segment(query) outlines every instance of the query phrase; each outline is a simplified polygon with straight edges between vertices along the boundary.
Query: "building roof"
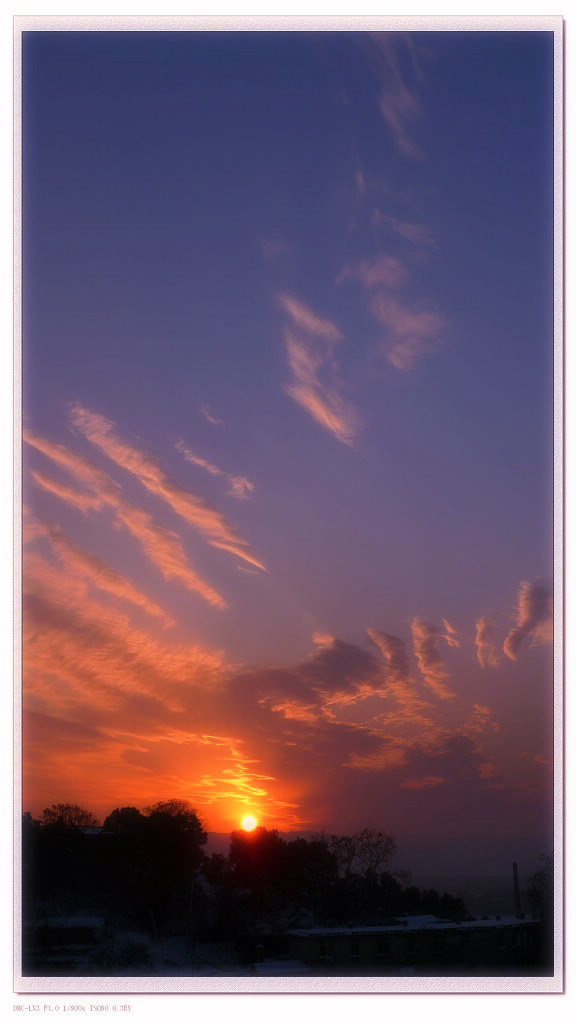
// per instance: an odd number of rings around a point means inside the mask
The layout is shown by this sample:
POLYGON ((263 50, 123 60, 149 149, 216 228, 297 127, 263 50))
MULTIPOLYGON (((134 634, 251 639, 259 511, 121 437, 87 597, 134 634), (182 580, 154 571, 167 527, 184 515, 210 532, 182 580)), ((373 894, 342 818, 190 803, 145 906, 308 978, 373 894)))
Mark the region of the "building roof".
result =
POLYGON ((463 929, 472 930, 480 928, 504 928, 536 923, 535 921, 509 916, 492 917, 465 921, 443 920, 433 915, 415 915, 395 918, 381 925, 371 926, 355 926, 317 927, 305 929, 292 929, 287 934, 305 937, 314 935, 327 937, 346 936, 373 935, 394 933, 408 930, 442 930, 463 929))

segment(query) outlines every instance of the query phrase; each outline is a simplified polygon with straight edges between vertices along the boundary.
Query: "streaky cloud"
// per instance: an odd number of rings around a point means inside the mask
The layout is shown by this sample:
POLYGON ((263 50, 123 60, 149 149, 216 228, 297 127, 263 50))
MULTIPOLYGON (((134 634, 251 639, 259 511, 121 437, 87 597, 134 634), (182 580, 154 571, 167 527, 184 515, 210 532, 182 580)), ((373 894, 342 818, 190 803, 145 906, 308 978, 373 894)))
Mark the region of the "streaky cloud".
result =
POLYGON ((519 587, 517 600, 516 625, 508 634, 504 642, 503 651, 509 659, 516 661, 521 645, 525 640, 530 639, 532 643, 551 642, 551 596, 548 588, 539 584, 522 581, 519 587))
POLYGON ((62 563, 68 571, 76 573, 98 589, 120 598, 142 609, 152 616, 162 620, 165 626, 173 626, 174 622, 161 607, 152 601, 125 578, 97 557, 81 549, 68 538, 59 527, 52 524, 42 524, 43 534, 48 540, 62 563))
POLYGON ((434 234, 430 226, 426 222, 411 221, 395 217, 389 213, 382 213, 378 209, 375 213, 375 220, 374 227, 384 223, 395 234, 411 244, 422 256, 431 248, 435 248, 437 244, 434 234))
POLYGON ((373 262, 364 261, 358 264, 346 264, 335 279, 337 285, 348 279, 355 280, 368 290, 378 287, 384 286, 390 289, 398 289, 408 281, 408 272, 402 263, 396 258, 385 253, 381 253, 373 262))
POLYGON ((411 628, 414 650, 418 663, 420 671, 426 683, 439 699, 452 700, 456 695, 447 688, 446 680, 450 677, 440 651, 440 643, 444 642, 451 646, 458 646, 459 642, 455 632, 449 624, 445 624, 443 630, 421 618, 417 617, 411 622, 411 628))
POLYGON ((431 706, 429 702, 423 700, 418 693, 410 671, 408 654, 405 642, 400 637, 371 628, 366 631, 368 637, 381 653, 386 665, 386 693, 392 697, 402 716, 414 720, 419 719, 423 724, 428 720, 421 715, 429 713, 431 706))
POLYGON ((217 426, 221 426, 225 425, 225 421, 222 419, 215 416, 212 412, 207 402, 200 402, 198 408, 203 417, 211 424, 217 426))
POLYGON ((81 434, 115 463, 135 476, 144 487, 163 501, 190 526, 198 530, 211 546, 227 551, 265 572, 265 566, 251 553, 249 544, 241 538, 220 512, 197 495, 171 482, 159 461, 133 445, 123 441, 115 432, 115 424, 100 415, 74 403, 70 412, 72 423, 81 434))
POLYGON ((414 130, 423 119, 425 114, 423 103, 415 87, 415 82, 408 84, 406 73, 409 66, 413 80, 422 77, 414 43, 407 33, 387 33, 372 33, 362 39, 361 44, 369 66, 379 85, 378 107, 398 150, 403 157, 413 160, 421 160, 424 156, 423 151, 414 138, 414 130), (405 71, 400 67, 401 50, 407 51, 410 62, 405 71))
POLYGON ((442 784, 446 781, 444 777, 440 776, 426 776, 420 778, 412 779, 408 779, 400 783, 403 789, 418 789, 435 787, 442 784))
POLYGON ((306 333, 330 342, 336 343, 344 338, 341 332, 331 321, 319 317, 308 307, 294 297, 286 294, 279 294, 277 298, 280 305, 290 316, 295 326, 306 333))
MULTIPOLYGON (((189 564, 181 542, 177 535, 160 524, 148 513, 125 499, 118 485, 106 474, 62 445, 52 443, 25 432, 24 439, 91 490, 95 497, 96 508, 109 508, 112 512, 116 523, 126 528, 139 543, 148 558, 167 580, 174 579, 191 591, 199 593, 208 603, 223 609, 227 606, 223 597, 196 574, 189 564)), ((77 507, 85 507, 85 495, 75 492, 72 488, 55 484, 48 477, 48 489, 67 503, 77 507)), ((47 487, 46 478, 37 475, 37 482, 42 486, 47 487)))
POLYGON ((499 664, 500 658, 494 640, 493 630, 494 626, 492 621, 486 617, 481 617, 476 623, 476 631, 475 640, 478 662, 483 668, 494 667, 499 664))
POLYGON ((100 510, 105 504, 103 500, 96 494, 86 494, 78 491, 70 487, 39 471, 32 471, 31 475, 37 485, 46 491, 58 497, 66 503, 75 507, 85 513, 90 510, 100 510))
POLYGON ((447 326, 447 320, 434 308, 411 308, 382 293, 374 296, 371 305, 372 312, 389 333, 385 343, 385 353, 388 360, 399 371, 407 371, 412 369, 421 356, 439 351, 444 346, 441 336, 447 326))
POLYGON ((190 451, 180 439, 175 444, 176 449, 180 452, 186 461, 205 470, 211 475, 215 477, 221 477, 227 480, 230 488, 229 494, 239 499, 245 499, 249 497, 254 490, 254 484, 250 482, 247 478, 230 474, 190 451))
POLYGON ((359 426, 359 418, 355 408, 341 396, 338 386, 334 381, 335 369, 330 353, 319 349, 314 340, 294 333, 291 329, 285 329, 284 336, 289 365, 293 375, 293 380, 286 388, 286 393, 305 409, 312 418, 341 442, 349 446, 353 445, 359 426), (320 378, 321 374, 329 379, 329 383, 323 383, 320 378))
POLYGON ((222 656, 204 651, 197 646, 162 643, 144 630, 134 626, 129 617, 118 609, 90 596, 85 568, 67 565, 62 571, 35 552, 27 554, 24 578, 24 645, 25 693, 40 698, 48 691, 51 706, 63 710, 80 707, 87 713, 87 709, 121 707, 131 698, 140 695, 176 711, 183 709, 182 690, 193 684, 210 685, 222 665, 222 656))

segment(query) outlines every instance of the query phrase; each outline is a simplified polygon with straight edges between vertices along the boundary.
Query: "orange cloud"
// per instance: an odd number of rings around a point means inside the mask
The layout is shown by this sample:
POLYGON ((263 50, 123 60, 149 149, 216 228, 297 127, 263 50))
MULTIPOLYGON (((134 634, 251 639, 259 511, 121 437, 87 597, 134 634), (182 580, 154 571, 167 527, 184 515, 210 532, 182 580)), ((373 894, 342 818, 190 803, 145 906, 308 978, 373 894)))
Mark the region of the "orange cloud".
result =
POLYGON ((45 527, 45 535, 67 570, 85 578, 92 586, 129 602, 145 611, 149 614, 162 620, 165 626, 170 626, 175 624, 159 606, 144 595, 127 580, 98 558, 82 550, 66 537, 58 527, 50 525, 45 527))
POLYGON ((387 745, 374 753, 366 754, 353 754, 344 765, 361 771, 370 772, 378 772, 401 768, 408 762, 408 752, 406 748, 402 746, 387 745))
POLYGON ((94 494, 86 494, 77 491, 43 473, 36 471, 32 471, 31 476, 41 488, 55 495, 68 504, 76 507, 84 512, 91 510, 98 510, 102 508, 104 504, 103 499, 94 494))
POLYGON ((493 636, 493 623, 485 617, 481 617, 476 623, 476 633, 475 640, 477 651, 477 656, 479 663, 482 667, 495 667, 500 661, 494 641, 493 636))
MULTIPOLYGON (((226 608, 226 603, 222 596, 199 577, 189 565, 181 542, 176 534, 157 523, 151 515, 124 499, 119 487, 109 476, 61 445, 56 445, 25 432, 24 439, 92 490, 95 508, 107 507, 112 510, 117 524, 125 527, 139 543, 148 558, 167 580, 175 580, 190 590, 199 594, 209 603, 220 608, 226 608)), ((86 496, 41 475, 36 474, 37 482, 68 503, 86 510, 86 496)))
POLYGON ((512 660, 516 660, 522 642, 526 639, 530 639, 532 643, 552 642, 552 624, 551 617, 552 611, 551 596, 547 588, 540 585, 522 581, 520 585, 517 599, 516 626, 508 633, 503 646, 504 653, 512 660))
POLYGON ((175 445, 176 449, 180 452, 187 461, 204 469, 212 476, 225 478, 228 482, 230 487, 229 493, 233 496, 242 499, 249 497, 254 490, 254 484, 244 477, 232 475, 220 469, 206 460, 194 454, 186 447, 182 441, 178 441, 175 445))
POLYGON ((437 776, 425 776, 425 777, 414 779, 410 779, 406 780, 401 783, 402 788, 407 789, 418 789, 435 787, 447 781, 443 777, 437 776))
POLYGON ((415 654, 418 661, 420 671, 426 683, 439 699, 450 700, 456 697, 446 686, 445 682, 449 677, 444 661, 440 653, 439 645, 442 640, 450 646, 459 646, 455 630, 444 620, 444 631, 418 617, 411 622, 411 629, 415 654))
POLYGON ((223 515, 198 496, 172 483, 168 478, 159 461, 122 440, 114 431, 114 423, 76 404, 71 408, 71 420, 78 431, 119 466, 133 474, 145 488, 164 501, 189 525, 198 530, 211 546, 228 551, 252 565, 265 571, 264 567, 250 551, 248 543, 238 536, 234 529, 227 523, 223 515))
POLYGON ((84 566, 78 572, 78 563, 68 563, 64 572, 36 553, 29 553, 25 559, 24 586, 23 645, 25 676, 25 694, 41 701, 48 699, 51 710, 79 707, 86 713, 88 709, 121 707, 130 696, 144 696, 175 710, 182 709, 182 691, 193 685, 213 685, 223 664, 222 655, 206 652, 197 646, 162 643, 143 630, 133 626, 129 618, 117 608, 105 605, 90 597, 84 566))
MULTIPOLYGON (((57 465, 73 476, 92 492, 91 496, 95 493, 99 498, 102 504, 111 503, 120 495, 120 490, 117 484, 104 472, 98 469, 82 457, 77 455, 64 446, 39 437, 29 430, 23 429, 23 440, 28 444, 43 453, 57 465)), ((63 498, 65 490, 60 489, 53 491, 63 498)), ((78 503, 78 494, 73 494, 71 503, 78 503)), ((37 474, 37 482, 42 483, 43 478, 37 474)), ((51 489, 53 481, 48 481, 51 489)))
POLYGON ((414 719, 419 719, 422 724, 427 724, 429 719, 420 717, 422 713, 430 710, 430 702, 423 701, 417 692, 409 670, 408 657, 404 641, 397 637, 374 629, 368 629, 367 634, 369 638, 376 646, 382 655, 386 664, 386 693, 392 697, 401 710, 398 716, 401 720, 414 719))
POLYGON ((309 339, 295 335, 287 329, 284 334, 289 363, 293 376, 293 381, 286 389, 287 393, 297 402, 322 426, 330 432, 342 443, 352 445, 359 426, 359 420, 355 409, 342 398, 336 385, 332 383, 325 384, 320 381, 320 372, 332 377, 335 372, 330 358, 315 349, 309 339))
POLYGON ((116 510, 116 517, 119 523, 123 524, 138 541, 149 560, 158 568, 165 579, 177 581, 193 592, 197 592, 209 603, 223 610, 228 604, 221 595, 198 576, 188 563, 181 541, 175 533, 157 523, 150 514, 124 501, 116 510))
POLYGON ((306 333, 332 343, 336 343, 344 337, 339 329, 330 321, 320 318, 310 309, 294 297, 280 293, 277 297, 279 303, 291 317, 295 326, 306 333))

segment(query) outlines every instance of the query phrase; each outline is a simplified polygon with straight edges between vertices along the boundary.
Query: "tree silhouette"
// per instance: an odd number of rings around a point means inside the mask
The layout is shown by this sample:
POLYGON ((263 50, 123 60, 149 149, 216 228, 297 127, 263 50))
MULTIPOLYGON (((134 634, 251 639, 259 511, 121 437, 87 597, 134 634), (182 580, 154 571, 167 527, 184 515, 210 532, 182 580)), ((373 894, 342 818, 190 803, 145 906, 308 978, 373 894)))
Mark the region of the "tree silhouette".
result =
POLYGON ((127 807, 115 808, 106 818, 103 825, 103 831, 113 833, 116 835, 134 837, 142 835, 146 820, 139 809, 128 805, 127 807))
POLYGON ((386 866, 396 851, 396 841, 393 835, 382 830, 370 827, 365 827, 350 836, 340 835, 331 835, 322 837, 329 849, 337 859, 340 873, 346 877, 352 873, 358 873, 366 877, 373 877, 386 866))
POLYGON ((276 883, 281 876, 285 841, 280 838, 277 830, 269 830, 263 827, 259 827, 249 833, 241 830, 232 832, 229 858, 236 881, 243 885, 260 889, 268 885, 276 883))
POLYGON ((46 826, 71 828, 94 827, 99 825, 99 820, 89 811, 75 804, 69 803, 58 803, 44 809, 41 816, 41 823, 46 826))

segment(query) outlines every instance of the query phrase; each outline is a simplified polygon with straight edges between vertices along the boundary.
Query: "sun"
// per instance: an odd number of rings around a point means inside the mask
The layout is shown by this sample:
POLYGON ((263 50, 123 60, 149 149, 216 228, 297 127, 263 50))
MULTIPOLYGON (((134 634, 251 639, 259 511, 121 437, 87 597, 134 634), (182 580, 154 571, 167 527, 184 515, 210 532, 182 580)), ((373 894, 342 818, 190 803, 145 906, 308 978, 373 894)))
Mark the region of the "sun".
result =
POLYGON ((247 815, 242 819, 241 824, 242 829, 248 832, 253 831, 257 827, 258 823, 257 819, 251 815, 247 815))

